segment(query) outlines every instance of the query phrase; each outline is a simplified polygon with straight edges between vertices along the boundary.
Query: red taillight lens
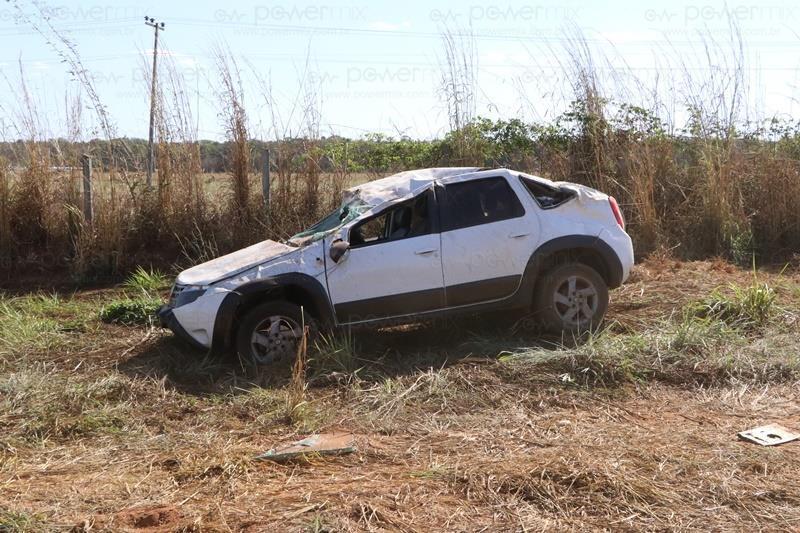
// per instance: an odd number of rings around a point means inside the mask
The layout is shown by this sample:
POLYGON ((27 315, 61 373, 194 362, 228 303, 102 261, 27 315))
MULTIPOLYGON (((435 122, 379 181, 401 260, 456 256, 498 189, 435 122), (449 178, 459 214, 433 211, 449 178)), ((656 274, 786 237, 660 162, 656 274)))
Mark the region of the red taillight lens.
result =
POLYGON ((624 218, 617 202, 614 197, 609 197, 609 203, 617 222, 622 229, 625 230, 625 223, 624 218))

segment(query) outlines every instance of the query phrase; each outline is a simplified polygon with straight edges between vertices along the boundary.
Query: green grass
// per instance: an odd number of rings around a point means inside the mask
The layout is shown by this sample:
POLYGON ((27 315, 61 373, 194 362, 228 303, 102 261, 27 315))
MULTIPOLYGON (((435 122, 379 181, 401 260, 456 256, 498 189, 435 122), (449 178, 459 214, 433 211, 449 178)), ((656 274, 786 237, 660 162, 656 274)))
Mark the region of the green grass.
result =
POLYGON ((138 423, 132 415, 132 402, 135 397, 132 382, 120 375, 108 375, 88 381, 76 381, 68 378, 56 368, 45 364, 21 364, 12 372, 0 376, 0 426, 13 419, 14 423, 0 438, 0 442, 19 441, 40 444, 49 440, 64 441, 102 434, 117 434, 125 430, 129 431, 138 423))
POLYGON ((643 380, 648 378, 649 370, 648 365, 641 364, 653 350, 646 336, 637 334, 617 335, 602 333, 589 334, 587 341, 573 348, 567 348, 564 353, 569 372, 562 375, 562 381, 605 386, 612 385, 622 382, 643 380))
POLYGON ((25 533, 42 532, 47 530, 44 517, 43 515, 39 514, 0 508, 0 532, 5 533, 25 533))
POLYGON ((794 333, 781 334, 777 331, 762 332, 750 329, 752 324, 761 324, 759 313, 740 301, 735 310, 708 316, 696 316, 688 313, 679 321, 666 321, 655 327, 632 334, 619 334, 607 330, 593 333, 577 346, 561 346, 556 349, 533 348, 502 357, 501 361, 512 365, 523 364, 534 367, 531 372, 551 371, 564 383, 589 387, 610 387, 653 380, 678 384, 720 384, 747 381, 761 383, 792 381, 800 379, 800 357, 797 353, 800 346, 794 333))
POLYGON ((162 303, 160 299, 145 296, 138 298, 125 298, 112 301, 103 306, 99 314, 100 319, 104 322, 129 326, 146 325, 146 326, 153 325, 156 319, 156 312, 162 303))
POLYGON ((67 297, 55 294, 34 294, 18 297, 6 297, 0 293, 0 358, 15 356, 50 350, 68 343, 79 342, 82 336, 94 332, 99 326, 96 321, 98 309, 102 304, 98 299, 67 297))
POLYGON ((87 326, 90 314, 86 312, 90 306, 63 300, 57 295, 37 295, 23 297, 5 298, 0 294, 0 357, 18 355, 27 351, 38 351, 50 349, 64 340, 67 333, 84 330, 87 326))
POLYGON ((53 336, 57 335, 59 326, 55 320, 33 316, 24 312, 9 302, 0 301, 0 355, 15 355, 28 347, 47 348, 53 340, 53 336))
POLYGON ((139 266, 126 280, 123 284, 126 293, 125 297, 106 303, 100 311, 99 316, 103 322, 130 326, 144 325, 149 326, 154 325, 156 318, 155 313, 163 302, 160 293, 169 287, 169 280, 165 274, 160 271, 151 269, 149 270, 139 266))
POLYGON ((670 327, 669 334, 666 339, 666 349, 668 353, 690 355, 701 357, 724 344, 741 344, 742 340, 737 331, 724 321, 712 318, 703 318, 687 315, 682 321, 670 327))

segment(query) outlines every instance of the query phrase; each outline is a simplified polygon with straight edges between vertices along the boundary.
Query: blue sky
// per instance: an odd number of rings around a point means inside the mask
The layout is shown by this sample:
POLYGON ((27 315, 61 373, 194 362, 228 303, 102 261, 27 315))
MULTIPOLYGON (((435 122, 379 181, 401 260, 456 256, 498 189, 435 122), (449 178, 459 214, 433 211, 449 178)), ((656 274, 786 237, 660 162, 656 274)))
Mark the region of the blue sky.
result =
MULTIPOLYGON (((685 101, 702 84, 723 86, 732 63, 731 21, 742 37, 748 118, 796 115, 800 66, 800 3, 783 1, 617 2, 540 1, 518 2, 364 2, 360 0, 307 2, 282 1, 228 2, 189 1, 153 2, 54 1, 39 4, 57 29, 73 41, 92 77, 96 90, 122 135, 147 137, 148 99, 142 55, 152 53, 152 29, 144 25, 145 14, 166 22, 160 49, 172 59, 183 78, 199 138, 220 138, 223 134, 213 89, 217 75, 211 53, 215 46, 226 45, 239 62, 253 137, 273 137, 271 110, 277 111, 285 128, 302 132, 305 123, 299 110, 311 102, 318 113, 319 133, 359 136, 368 131, 433 138, 448 130, 448 113, 441 86, 445 56, 442 34, 448 30, 455 34, 461 51, 471 50, 475 115, 545 121, 562 111, 570 98, 569 51, 577 50, 574 40, 580 34, 592 54, 605 95, 652 107, 655 91, 663 106, 660 111, 680 122, 685 101), (270 86, 274 104, 268 106, 264 94, 270 86)), ((50 135, 63 135, 69 126, 64 104, 65 96, 80 89, 54 51, 20 17, 12 1, 0 1, 0 105, 0 126, 6 138, 13 137, 19 102, 20 59, 30 92, 39 104, 50 135)), ((16 3, 36 20, 40 11, 28 2, 16 3)), ((86 136, 93 130, 91 111, 84 111, 86 136)))

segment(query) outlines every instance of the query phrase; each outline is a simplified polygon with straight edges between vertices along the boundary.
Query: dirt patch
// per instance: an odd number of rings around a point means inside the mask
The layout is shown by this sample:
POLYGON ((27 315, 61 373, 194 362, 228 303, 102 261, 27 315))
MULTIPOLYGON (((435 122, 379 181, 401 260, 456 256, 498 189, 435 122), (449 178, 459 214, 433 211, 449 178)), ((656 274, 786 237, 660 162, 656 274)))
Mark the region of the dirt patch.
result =
POLYGON ((120 526, 150 531, 174 527, 180 521, 181 516, 176 508, 169 506, 143 506, 130 509, 117 513, 116 518, 120 526))
POLYGON ((179 531, 193 531, 192 525, 185 520, 181 513, 176 507, 169 505, 150 504, 131 507, 108 516, 102 515, 95 516, 92 521, 83 521, 75 527, 75 531, 95 531, 100 530, 145 533, 163 533, 179 531))

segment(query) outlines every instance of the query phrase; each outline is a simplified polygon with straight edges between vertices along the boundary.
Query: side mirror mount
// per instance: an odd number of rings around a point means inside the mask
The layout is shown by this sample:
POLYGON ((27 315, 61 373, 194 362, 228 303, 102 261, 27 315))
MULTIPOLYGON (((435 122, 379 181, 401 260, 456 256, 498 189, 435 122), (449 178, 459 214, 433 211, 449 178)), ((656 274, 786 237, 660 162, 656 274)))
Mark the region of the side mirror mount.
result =
POLYGON ((330 258, 336 263, 337 263, 344 257, 350 246, 350 242, 340 239, 333 241, 330 246, 329 253, 330 258))

